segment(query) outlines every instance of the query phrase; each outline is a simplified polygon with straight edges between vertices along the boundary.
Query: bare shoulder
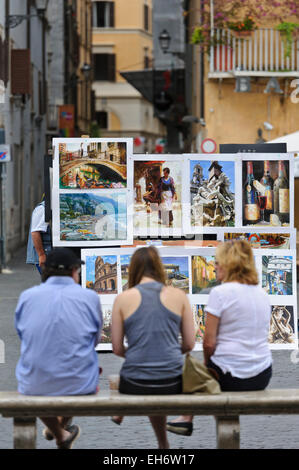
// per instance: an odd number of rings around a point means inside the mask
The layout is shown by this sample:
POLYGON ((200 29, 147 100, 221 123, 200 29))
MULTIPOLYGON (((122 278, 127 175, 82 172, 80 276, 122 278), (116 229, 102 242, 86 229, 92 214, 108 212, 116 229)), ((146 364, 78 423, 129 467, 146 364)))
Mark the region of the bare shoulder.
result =
POLYGON ((171 286, 166 286, 163 288, 162 295, 164 294, 164 296, 174 299, 177 301, 184 302, 187 297, 184 291, 181 289, 171 286))

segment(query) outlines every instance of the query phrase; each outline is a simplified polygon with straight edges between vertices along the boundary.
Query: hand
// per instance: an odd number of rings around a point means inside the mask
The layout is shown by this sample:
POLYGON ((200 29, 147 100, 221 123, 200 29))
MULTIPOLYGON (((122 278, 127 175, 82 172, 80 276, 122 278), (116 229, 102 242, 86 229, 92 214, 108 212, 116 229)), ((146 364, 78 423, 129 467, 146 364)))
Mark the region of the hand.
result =
POLYGON ((175 192, 174 196, 174 200, 177 201, 178 197, 177 199, 177 194, 175 192))
POLYGON ((44 254, 42 255, 40 255, 39 258, 39 265, 40 267, 45 264, 46 259, 46 255, 44 254))

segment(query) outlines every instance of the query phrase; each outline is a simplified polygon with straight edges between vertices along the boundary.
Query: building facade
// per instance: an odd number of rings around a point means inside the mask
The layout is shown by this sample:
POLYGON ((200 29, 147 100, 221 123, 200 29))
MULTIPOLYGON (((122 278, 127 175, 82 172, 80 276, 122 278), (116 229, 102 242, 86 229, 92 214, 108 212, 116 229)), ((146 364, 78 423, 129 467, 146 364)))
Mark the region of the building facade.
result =
POLYGON ((150 69, 152 65, 152 51, 153 47, 152 26, 152 0, 130 0, 129 4, 123 0, 105 1, 92 0, 93 18, 92 52, 93 58, 93 89, 95 93, 95 117, 100 128, 102 137, 134 137, 134 153, 150 152, 154 151, 156 139, 162 136, 164 132, 163 126, 154 115, 152 104, 142 97, 140 93, 121 76, 120 72, 134 71, 150 69))
MULTIPOLYGON (((258 28, 246 37, 239 37, 230 30, 213 28, 214 46, 207 49, 205 55, 201 54, 200 45, 193 46, 193 65, 192 69, 193 81, 192 89, 193 101, 192 115, 202 122, 193 124, 193 137, 192 151, 202 152, 201 143, 207 137, 215 140, 219 152, 219 144, 236 143, 259 143, 266 142, 298 130, 299 106, 291 98, 296 87, 294 81, 299 72, 298 39, 293 39, 290 46, 290 55, 286 54, 285 42, 283 36, 275 29, 275 25, 270 24, 266 27, 258 28)), ((188 2, 189 40, 195 26, 201 25, 200 0, 189 0, 188 2)))

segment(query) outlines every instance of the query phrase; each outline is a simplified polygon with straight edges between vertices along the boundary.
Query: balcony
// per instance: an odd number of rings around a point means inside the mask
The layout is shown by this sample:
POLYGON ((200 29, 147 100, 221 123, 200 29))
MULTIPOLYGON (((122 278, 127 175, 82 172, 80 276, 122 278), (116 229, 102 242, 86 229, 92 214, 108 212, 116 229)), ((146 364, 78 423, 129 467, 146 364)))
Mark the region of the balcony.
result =
POLYGON ((237 38, 230 30, 218 29, 214 29, 214 36, 218 45, 210 48, 210 66, 208 76, 210 78, 228 78, 240 76, 265 77, 299 77, 299 43, 298 39, 291 41, 289 57, 286 57, 286 48, 285 43, 279 31, 272 29, 260 29, 253 31, 251 36, 244 38, 237 38))

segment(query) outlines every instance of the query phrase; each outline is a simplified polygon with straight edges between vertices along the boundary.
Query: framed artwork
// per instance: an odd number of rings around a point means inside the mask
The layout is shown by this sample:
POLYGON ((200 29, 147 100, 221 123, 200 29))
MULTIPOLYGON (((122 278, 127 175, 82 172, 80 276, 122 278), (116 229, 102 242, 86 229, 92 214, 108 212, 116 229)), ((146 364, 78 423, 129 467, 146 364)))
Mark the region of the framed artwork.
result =
POLYGON ((53 196, 52 200, 53 216, 53 246, 106 246, 128 244, 133 243, 133 221, 132 217, 133 181, 132 139, 104 139, 94 138, 88 139, 78 138, 62 139, 53 139, 54 154, 53 169, 53 196))
POLYGON ((298 339, 297 314, 297 305, 288 305, 282 304, 280 305, 272 305, 271 310, 272 308, 269 335, 269 342, 272 349, 293 349, 296 347, 298 339))
POLYGON ((184 187, 183 203, 184 207, 183 214, 184 234, 217 233, 225 227, 234 227, 236 224, 236 187, 238 163, 240 161, 236 154, 232 155, 225 155, 215 154, 211 155, 191 154, 185 154, 184 179, 189 184, 184 187))
POLYGON ((134 156, 134 236, 182 236, 183 232, 182 227, 182 189, 183 185, 182 170, 185 162, 182 159, 182 155, 143 155, 139 154, 134 156))
POLYGON ((278 231, 280 227, 293 227, 293 197, 289 196, 294 193, 294 163, 293 154, 248 154, 242 156, 242 226, 276 227, 278 231))
POLYGON ((267 228, 269 229, 259 227, 257 231, 253 227, 248 227, 246 231, 242 231, 238 228, 233 228, 226 232, 224 232, 218 236, 218 240, 225 241, 230 241, 243 239, 248 241, 253 249, 283 249, 283 250, 296 248, 296 234, 295 230, 281 227, 280 230, 272 228, 267 228))

